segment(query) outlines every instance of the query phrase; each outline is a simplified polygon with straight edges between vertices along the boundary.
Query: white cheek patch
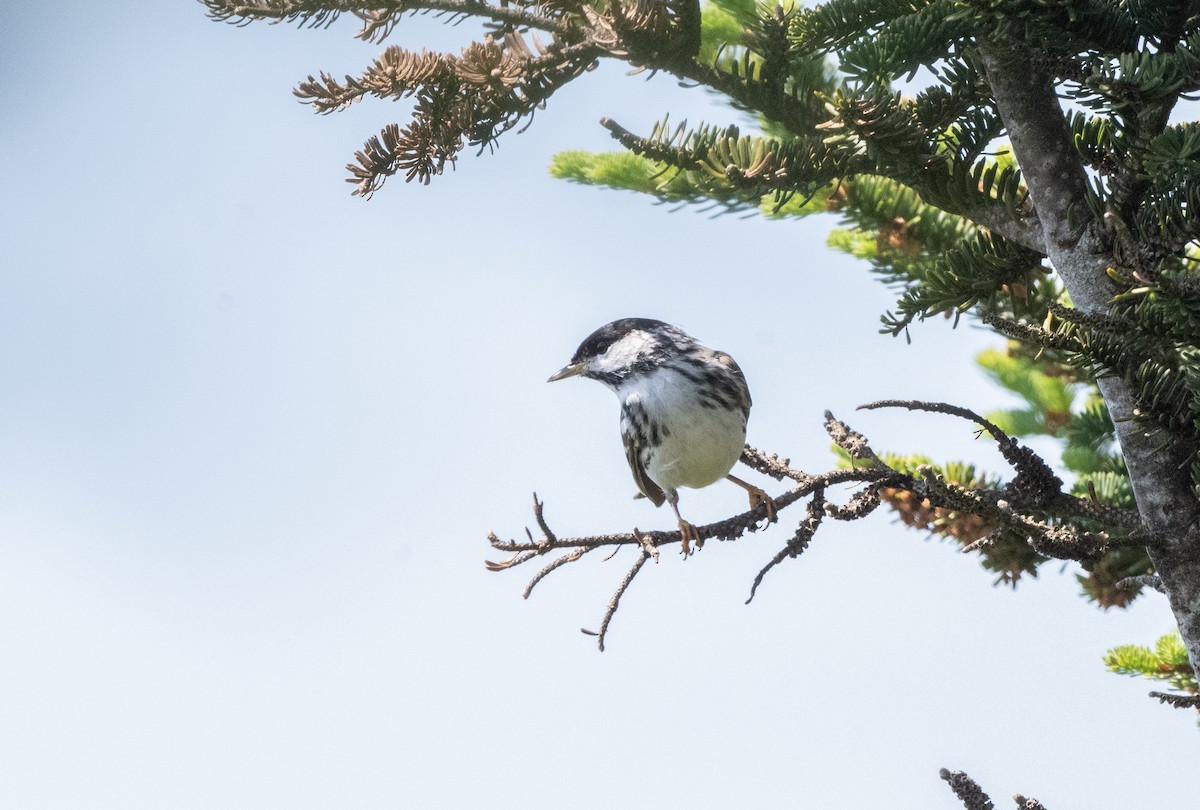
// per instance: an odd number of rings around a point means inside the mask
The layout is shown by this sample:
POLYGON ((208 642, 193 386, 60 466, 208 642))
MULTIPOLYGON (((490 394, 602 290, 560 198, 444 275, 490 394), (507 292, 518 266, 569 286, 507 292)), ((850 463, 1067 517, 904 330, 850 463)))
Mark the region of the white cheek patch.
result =
POLYGON ((627 368, 638 360, 651 343, 649 335, 643 331, 632 331, 608 348, 607 353, 595 359, 595 368, 602 372, 618 371, 627 368))

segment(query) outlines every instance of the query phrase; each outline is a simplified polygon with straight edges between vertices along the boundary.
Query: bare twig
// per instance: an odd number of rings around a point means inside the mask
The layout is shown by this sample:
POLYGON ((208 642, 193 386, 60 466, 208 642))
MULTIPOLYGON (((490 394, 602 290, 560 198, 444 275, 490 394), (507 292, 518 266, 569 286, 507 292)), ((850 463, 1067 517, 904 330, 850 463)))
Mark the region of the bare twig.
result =
POLYGON ((598 632, 582 630, 585 634, 596 636, 600 653, 605 650, 605 642, 609 625, 618 607, 621 598, 645 563, 652 556, 647 552, 643 552, 629 570, 608 604, 598 632))
POLYGON ((540 502, 535 492, 533 496, 535 519, 547 542, 556 542, 557 538, 544 519, 544 502, 540 502))
POLYGON ((910 400, 883 400, 859 406, 860 411, 892 407, 952 415, 975 422, 997 441, 1000 453, 1017 473, 1017 477, 1010 485, 1015 494, 1032 494, 1040 499, 1061 493, 1062 482, 1044 460, 1009 436, 996 425, 973 411, 962 407, 939 402, 929 402, 910 400))
MULTIPOLYGON (((485 560, 485 566, 489 571, 498 572, 519 565, 537 556, 537 552, 529 551, 524 552, 517 552, 509 559, 499 562, 485 560)), ((489 532, 488 537, 489 543, 494 547, 499 547, 499 544, 503 543, 493 532, 489 532)))
POLYGON ((547 565, 537 574, 533 577, 527 585, 523 593, 523 598, 528 599, 536 585, 547 575, 561 566, 577 560, 585 554, 596 549, 593 547, 578 547, 569 553, 558 558, 547 565))
MULTIPOLYGON (((490 570, 502 570, 519 565, 533 558, 559 549, 596 548, 603 546, 644 545, 649 542, 657 547, 682 541, 678 530, 659 530, 564 538, 558 538, 543 527, 546 538, 542 540, 529 539, 525 541, 502 540, 493 533, 489 533, 489 542, 493 548, 520 556, 501 563, 489 563, 490 570)), ((835 470, 818 476, 805 476, 805 481, 774 499, 777 514, 820 488, 836 483, 890 481, 894 484, 903 482, 892 478, 895 474, 887 470, 860 469, 856 470, 835 470)), ((761 507, 735 515, 724 520, 696 527, 699 537, 704 540, 715 539, 725 541, 736 540, 763 520, 761 507)))
POLYGON ((858 406, 857 410, 873 410, 887 408, 905 408, 909 410, 939 413, 957 416, 974 422, 982 427, 1000 443, 1012 441, 1005 432, 985 418, 966 408, 945 403, 912 400, 884 399, 858 406))
MULTIPOLYGON (((774 499, 777 514, 800 500, 808 499, 807 515, 793 536, 779 553, 757 576, 752 587, 751 597, 768 570, 786 558, 798 556, 808 544, 826 512, 831 510, 844 520, 854 513, 868 514, 878 503, 878 486, 903 486, 908 479, 881 465, 869 468, 835 470, 819 475, 811 475, 790 467, 788 461, 747 447, 742 457, 748 466, 780 479, 789 479, 797 485, 774 499), (824 494, 827 486, 843 483, 867 483, 871 492, 856 494, 844 508, 827 502, 824 494)), ((489 570, 500 571, 515 567, 555 551, 569 550, 545 566, 530 580, 524 592, 526 599, 540 581, 554 571, 601 547, 612 547, 614 552, 624 546, 638 545, 641 553, 608 604, 599 632, 583 631, 597 636, 599 648, 603 650, 608 627, 624 593, 647 559, 659 560, 659 546, 682 541, 679 531, 644 531, 635 528, 631 533, 564 538, 558 537, 545 521, 544 503, 534 494, 534 517, 543 537, 537 539, 526 529, 526 540, 503 540, 489 532, 488 539, 493 548, 513 554, 507 561, 486 563, 489 570)), ((760 507, 696 529, 700 539, 736 540, 746 532, 755 530, 762 516, 760 507)))
POLYGON ((1000 530, 994 530, 967 544, 962 547, 962 552, 967 553, 978 550, 995 543, 998 535, 1000 534, 1000 530))

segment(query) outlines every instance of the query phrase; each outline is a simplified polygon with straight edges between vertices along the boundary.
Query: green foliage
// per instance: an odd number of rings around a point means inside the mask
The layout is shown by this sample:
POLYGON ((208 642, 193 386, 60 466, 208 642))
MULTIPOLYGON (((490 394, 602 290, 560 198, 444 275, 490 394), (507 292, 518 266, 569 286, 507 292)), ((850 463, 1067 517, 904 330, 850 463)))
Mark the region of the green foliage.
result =
POLYGON ((861 82, 890 86, 893 80, 906 76, 911 79, 918 68, 938 62, 949 57, 954 43, 971 32, 961 19, 953 18, 958 0, 935 0, 922 8, 917 9, 912 13, 894 17, 889 24, 870 37, 860 36, 840 50, 840 68, 850 77, 861 82))
POLYGON ((1194 213, 1200 203, 1200 124, 1193 122, 1170 127, 1150 141, 1143 159, 1144 172, 1149 181, 1147 191, 1148 205, 1136 213, 1132 225, 1139 234, 1169 238, 1172 243, 1182 245, 1200 236, 1200 226, 1194 213))
POLYGON ((1028 407, 988 414, 988 418, 1012 436, 1028 436, 1036 433, 1054 436, 1061 435, 1068 422, 1078 386, 1069 378, 1060 374, 1050 375, 1046 366, 1022 354, 987 350, 978 356, 977 361, 997 383, 1020 396, 1028 403, 1028 407))
POLYGON ((848 47, 858 40, 869 38, 878 33, 885 22, 902 18, 913 11, 916 4, 910 0, 847 0, 843 2, 818 4, 804 11, 796 20, 792 28, 792 36, 799 49, 825 53, 829 53, 848 47))
POLYGON ((1000 304, 997 296, 1014 288, 1028 290, 1042 271, 1039 256, 1031 251, 987 233, 980 232, 964 239, 954 247, 935 254, 925 251, 907 266, 910 282, 897 305, 897 313, 884 316, 885 330, 897 335, 915 319, 923 319, 931 315, 964 312, 974 307, 989 308, 1000 304))
POLYGON ((759 18, 754 0, 720 0, 716 2, 706 2, 701 8, 701 43, 697 59, 702 63, 716 66, 726 70, 733 70, 733 65, 741 63, 748 51, 746 40, 759 18))
POLYGON ((550 167, 551 174, 556 177, 584 184, 650 194, 665 202, 679 202, 721 206, 730 209, 743 208, 753 203, 736 194, 736 190, 709 178, 701 173, 683 171, 629 152, 592 153, 581 151, 570 151, 556 154, 550 167))
MULTIPOLYGON (((847 186, 837 205, 843 220, 858 226, 852 231, 834 230, 829 245, 870 261, 874 270, 903 291, 895 312, 883 316, 885 330, 898 335, 914 321, 937 315, 958 315, 973 308, 982 311, 1017 311, 1032 290, 1053 299, 1059 295, 1056 287, 1042 283, 1041 255, 978 228, 970 221, 924 201, 917 192, 894 180, 862 176, 847 186)), ((986 179, 972 181, 989 190, 986 179)), ((991 164, 1000 171, 1000 161, 991 164)))
POLYGON ((1175 689, 1194 694, 1198 692, 1196 676, 1189 663, 1186 650, 1179 632, 1175 631, 1167 634, 1158 639, 1153 648, 1137 645, 1122 645, 1109 650, 1104 657, 1104 665, 1117 674, 1136 676, 1167 682, 1175 689))
MULTIPOLYGON (((843 224, 828 237, 830 246, 861 259, 900 293, 895 309, 883 316, 884 329, 899 334, 926 317, 973 315, 989 323, 1006 323, 1007 350, 981 354, 980 365, 1021 403, 986 416, 1013 437, 1044 436, 1056 440, 1073 495, 1104 506, 1135 508, 1132 491, 1109 414, 1094 383, 1097 368, 1138 380, 1143 417, 1200 477, 1200 380, 1192 347, 1200 334, 1200 291, 1194 281, 1195 263, 1178 264, 1178 247, 1200 234, 1195 211, 1200 204, 1200 132, 1195 124, 1179 124, 1147 137, 1147 100, 1175 93, 1199 50, 1180 46, 1178 55, 1133 55, 1144 25, 1163 23, 1159 12, 1133 12, 1100 2, 1003 0, 968 5, 941 1, 900 3, 836 0, 799 13, 791 26, 796 50, 836 54, 846 80, 830 98, 836 118, 825 128, 831 141, 877 165, 875 173, 857 173, 842 186, 833 204, 843 224), (1103 217, 1117 204, 1127 205, 1130 249, 1162 263, 1150 278, 1117 280, 1129 293, 1116 299, 1113 322, 1063 321, 1071 303, 1041 255, 978 225, 981 211, 998 211, 1017 221, 1029 211, 1021 174, 1005 147, 995 144, 1003 125, 983 96, 974 62, 962 58, 962 45, 981 29, 991 36, 1024 39, 1051 53, 1063 54, 1062 43, 1085 43, 1085 54, 1063 88, 1089 109, 1071 112, 1065 119, 1082 162, 1097 174, 1093 208, 1103 217), (920 66, 940 81, 909 96, 895 93, 893 82, 920 66)), ((1102 607, 1126 605, 1139 590, 1116 587, 1119 579, 1152 570, 1143 549, 1122 549, 1088 565, 1079 578, 1085 594, 1102 607)), ((946 536, 968 533, 948 516, 922 516, 916 504, 891 502, 905 522, 946 536)), ((1157 28, 1161 41, 1181 41, 1186 17, 1173 15, 1174 35, 1157 28)), ((950 464, 936 468, 956 482, 950 464)))
POLYGON ((582 184, 651 195, 659 202, 671 204, 692 204, 721 212, 753 211, 757 208, 762 214, 774 218, 800 216, 827 211, 826 198, 818 194, 803 198, 794 196, 779 200, 748 195, 722 177, 703 171, 685 171, 627 151, 602 153, 570 151, 555 154, 550 167, 551 176, 582 184))
POLYGON ((593 153, 578 151, 567 151, 556 154, 550 168, 551 174, 556 177, 582 183, 649 193, 659 191, 661 184, 659 180, 664 168, 629 152, 593 153))
POLYGON ((701 45, 697 59, 708 64, 714 64, 721 49, 739 45, 756 16, 754 3, 723 0, 719 2, 709 2, 704 4, 701 11, 702 28, 701 45))

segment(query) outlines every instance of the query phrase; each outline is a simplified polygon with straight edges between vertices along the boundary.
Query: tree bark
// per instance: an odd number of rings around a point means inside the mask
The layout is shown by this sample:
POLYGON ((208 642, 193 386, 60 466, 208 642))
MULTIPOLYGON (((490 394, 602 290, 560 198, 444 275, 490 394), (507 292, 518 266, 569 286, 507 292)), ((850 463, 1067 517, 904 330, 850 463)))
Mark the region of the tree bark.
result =
MULTIPOLYGON (((1106 270, 1115 263, 1101 226, 1086 203, 1086 177, 1049 75, 1023 55, 995 44, 979 45, 985 72, 1042 227, 1046 252, 1077 308, 1087 313, 1106 313, 1114 291, 1106 270)), ((1168 596, 1194 670, 1200 675, 1200 535, 1197 531, 1198 504, 1191 485, 1189 470, 1158 447, 1162 442, 1147 435, 1143 425, 1133 419, 1137 403, 1127 380, 1114 376, 1101 376, 1097 381, 1113 419, 1144 528, 1153 541, 1148 550, 1168 596)))

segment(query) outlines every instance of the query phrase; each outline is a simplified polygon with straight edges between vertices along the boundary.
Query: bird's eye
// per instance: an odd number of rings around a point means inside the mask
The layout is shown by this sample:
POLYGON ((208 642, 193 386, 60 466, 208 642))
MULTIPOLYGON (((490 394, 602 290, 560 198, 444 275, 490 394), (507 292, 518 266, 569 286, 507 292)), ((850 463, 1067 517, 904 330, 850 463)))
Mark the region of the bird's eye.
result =
POLYGON ((605 334, 606 335, 594 335, 587 340, 581 345, 576 353, 574 360, 578 362, 602 356, 617 342, 614 336, 605 334))

